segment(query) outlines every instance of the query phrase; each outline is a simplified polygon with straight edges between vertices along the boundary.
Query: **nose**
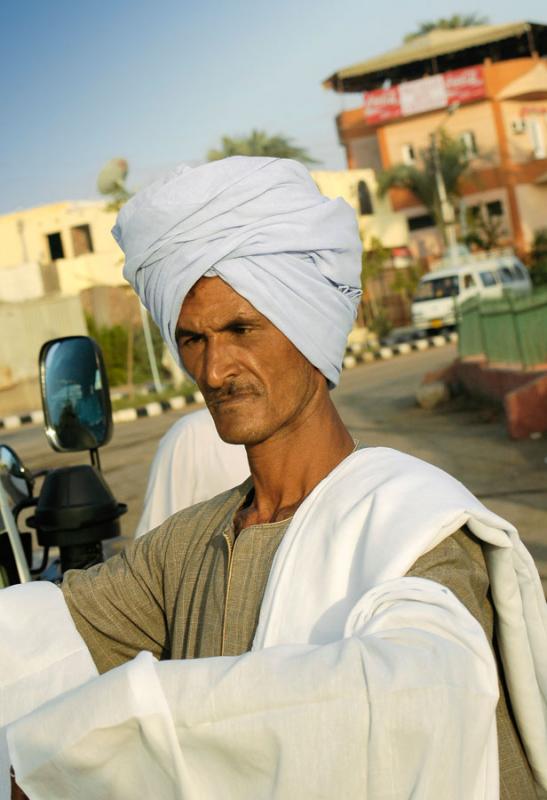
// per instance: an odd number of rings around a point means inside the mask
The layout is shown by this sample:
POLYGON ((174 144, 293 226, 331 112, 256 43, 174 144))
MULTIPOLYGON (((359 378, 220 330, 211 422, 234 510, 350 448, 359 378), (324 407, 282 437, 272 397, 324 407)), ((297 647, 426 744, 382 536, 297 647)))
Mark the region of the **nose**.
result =
POLYGON ((224 342, 219 341, 216 337, 212 337, 207 340, 204 352, 204 357, 202 373, 202 377, 208 389, 219 389, 223 387, 229 379, 233 378, 236 372, 235 363, 231 355, 229 346, 224 342))

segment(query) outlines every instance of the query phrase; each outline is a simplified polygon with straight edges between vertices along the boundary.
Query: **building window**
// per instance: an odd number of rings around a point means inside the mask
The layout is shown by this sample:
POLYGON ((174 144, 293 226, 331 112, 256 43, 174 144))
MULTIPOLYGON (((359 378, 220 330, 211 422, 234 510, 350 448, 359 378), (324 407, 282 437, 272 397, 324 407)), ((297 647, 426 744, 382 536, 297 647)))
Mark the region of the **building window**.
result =
POLYGON ((359 208, 359 213, 362 215, 373 215, 373 208, 369 189, 365 181, 360 180, 357 185, 359 208))
POLYGON ((459 139, 464 148, 465 152, 468 157, 472 157, 478 155, 478 150, 475 136, 472 131, 464 131, 459 137, 459 139))
POLYGON ((503 204, 501 200, 497 200, 486 203, 486 207, 487 213, 490 218, 495 217, 502 217, 504 214, 503 204))
POLYGON ((425 214, 408 218, 408 225, 409 231, 414 231, 435 226, 435 222, 431 214, 425 214))
POLYGON ((404 144, 402 147, 402 159, 404 164, 410 166, 414 165, 416 162, 416 156, 414 148, 411 144, 404 144))
POLYGON ((71 227, 71 232, 74 256, 78 256, 94 252, 90 228, 89 224, 84 224, 82 225, 71 227))
POLYGON ((528 126, 532 143, 534 159, 542 159, 546 157, 545 141, 542 120, 535 118, 529 120, 528 126))
POLYGON ((527 126, 526 124, 526 120, 522 118, 516 118, 511 121, 511 129, 513 134, 519 135, 525 132, 527 126))
POLYGON ((50 257, 50 260, 53 261, 64 258, 64 252, 62 240, 60 232, 55 232, 47 235, 47 239, 50 257))

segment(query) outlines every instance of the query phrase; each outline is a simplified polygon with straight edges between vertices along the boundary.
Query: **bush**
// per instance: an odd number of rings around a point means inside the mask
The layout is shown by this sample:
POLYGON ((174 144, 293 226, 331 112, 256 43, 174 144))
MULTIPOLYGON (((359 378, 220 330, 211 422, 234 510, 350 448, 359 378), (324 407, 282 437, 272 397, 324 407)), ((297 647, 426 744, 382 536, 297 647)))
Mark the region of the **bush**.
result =
POLYGON ((380 339, 386 337, 391 331, 393 327, 392 323, 387 314, 383 309, 380 309, 374 318, 370 321, 369 327, 374 334, 380 339))
MULTIPOLYGON (((107 326, 97 326, 93 317, 86 315, 86 321, 89 334, 99 345, 102 351, 110 386, 126 385, 128 381, 128 348, 129 328, 121 325, 107 326)), ((151 382, 152 378, 148 357, 143 329, 139 327, 134 331, 133 352, 133 384, 139 385, 151 382)), ((159 371, 162 377, 168 377, 169 373, 161 366, 163 343, 159 329, 150 319, 150 326, 154 350, 159 371)))

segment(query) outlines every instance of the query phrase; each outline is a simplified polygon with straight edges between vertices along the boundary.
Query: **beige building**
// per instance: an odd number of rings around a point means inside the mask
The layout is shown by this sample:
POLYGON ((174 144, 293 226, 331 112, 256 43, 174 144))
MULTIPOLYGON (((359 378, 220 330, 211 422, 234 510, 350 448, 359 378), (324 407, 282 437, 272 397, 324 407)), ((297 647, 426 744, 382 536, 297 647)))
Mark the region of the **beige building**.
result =
POLYGON ((336 171, 312 171, 311 174, 322 194, 330 198, 341 197, 353 207, 357 216, 364 249, 368 249, 372 240, 379 239, 385 247, 390 249, 403 248, 408 245, 408 227, 405 214, 394 212, 389 198, 379 198, 377 191, 376 175, 372 169, 352 169, 336 171))
MULTIPOLYGON (((346 148, 348 167, 355 169, 371 168, 377 171, 399 164, 420 165, 420 152, 431 146, 431 133, 442 129, 462 142, 470 159, 470 172, 461 185, 462 202, 456 212, 464 227, 481 214, 501 222, 502 243, 511 243, 523 254, 529 250, 536 231, 547 226, 547 26, 528 22, 479 26, 455 30, 437 30, 406 43, 392 51, 338 71, 324 85, 339 92, 362 92, 362 102, 354 109, 342 112, 337 119, 340 141, 346 148)), ((418 256, 441 250, 441 241, 429 212, 410 191, 399 189, 390 192, 394 210, 404 213, 408 220, 412 248, 418 256)))
POLYGON ((117 287, 123 285, 121 253, 110 234, 116 215, 104 211, 105 202, 63 202, 11 213, 0 217, 0 326, 3 334, 0 349, 0 407, 3 413, 10 409, 18 411, 38 408, 40 403, 38 383, 38 354, 43 341, 61 336, 87 334, 84 312, 94 298, 88 298, 88 304, 81 302, 84 296, 94 292, 96 286, 117 287))
MULTIPOLYGON (((58 293, 65 295, 83 295, 85 308, 104 324, 118 321, 112 304, 119 295, 106 289, 99 291, 97 287, 127 287, 122 274, 123 262, 122 254, 111 235, 116 213, 105 211, 105 202, 62 202, 0 216, 0 302, 16 302, 58 293), (101 305, 108 306, 108 314, 101 317, 101 305)), ((390 248, 401 248, 408 244, 408 229, 405 214, 393 212, 389 198, 380 199, 377 195, 376 179, 372 169, 335 171, 315 171, 312 175, 322 193, 330 197, 342 197, 355 209, 365 248, 375 236, 390 248)))
POLYGON ((123 284, 121 254, 110 233, 115 220, 115 213, 105 211, 105 202, 62 202, 11 213, 0 217, 0 301, 9 302, 34 298, 58 292, 64 295, 75 295, 95 285, 118 286, 123 284))
MULTIPOLYGON (((364 251, 372 250, 375 243, 380 243, 385 250, 387 258, 381 275, 374 277, 367 274, 366 259, 365 264, 366 282, 364 288, 364 297, 367 302, 380 303, 394 325, 403 325, 409 322, 408 308, 400 293, 394 289, 395 282, 407 274, 408 268, 412 269, 412 259, 409 248, 409 228, 405 213, 393 211, 390 196, 379 198, 375 172, 371 169, 350 169, 337 171, 312 171, 311 174, 323 195, 331 198, 342 197, 355 210, 364 251)), ((359 317, 359 325, 367 321, 359 317)))

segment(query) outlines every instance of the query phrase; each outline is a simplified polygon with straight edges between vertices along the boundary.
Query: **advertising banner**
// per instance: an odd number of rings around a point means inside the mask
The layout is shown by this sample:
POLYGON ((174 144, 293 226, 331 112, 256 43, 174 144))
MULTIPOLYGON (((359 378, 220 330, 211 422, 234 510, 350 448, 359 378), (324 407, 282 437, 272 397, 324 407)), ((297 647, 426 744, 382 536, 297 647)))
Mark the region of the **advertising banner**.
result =
POLYGON ((485 94, 485 85, 482 65, 478 65, 448 72, 401 84, 389 88, 376 90, 364 93, 363 111, 367 124, 374 125, 402 117, 410 116, 446 107, 455 103, 465 104, 483 98, 485 94))
POLYGON ((367 122, 374 124, 392 119, 399 118, 402 114, 399 96, 399 89, 397 86, 387 89, 380 89, 366 92, 364 96, 364 111, 367 122))
POLYGON ((407 82, 399 85, 399 93, 401 106, 402 116, 409 116, 444 107, 448 105, 446 86, 443 75, 436 75, 419 80, 407 82))
POLYGON ((485 84, 482 66, 474 66, 457 70, 447 72, 443 75, 446 87, 448 105, 458 102, 462 104, 481 99, 485 96, 485 84))

